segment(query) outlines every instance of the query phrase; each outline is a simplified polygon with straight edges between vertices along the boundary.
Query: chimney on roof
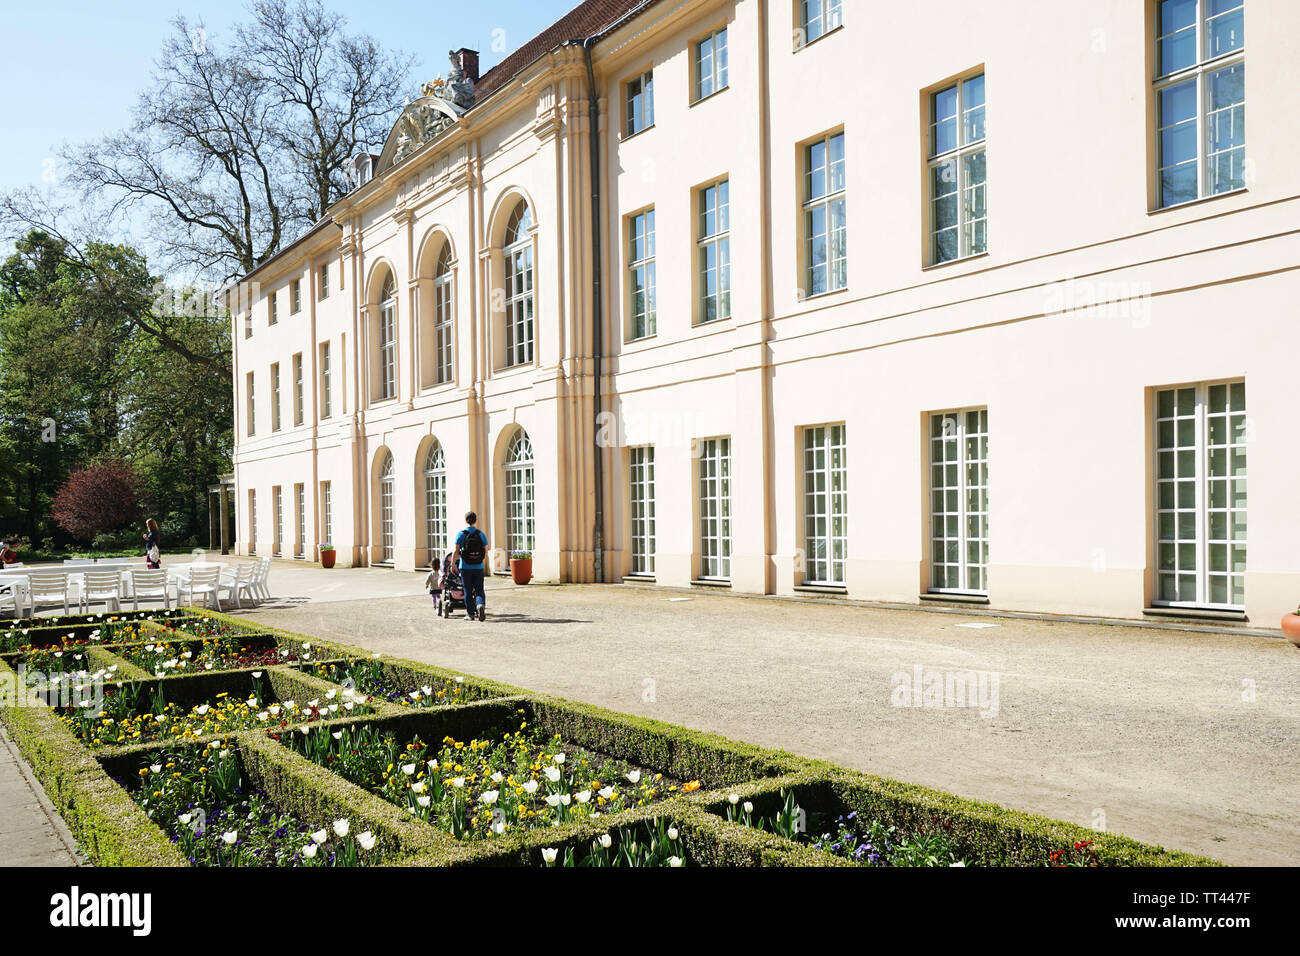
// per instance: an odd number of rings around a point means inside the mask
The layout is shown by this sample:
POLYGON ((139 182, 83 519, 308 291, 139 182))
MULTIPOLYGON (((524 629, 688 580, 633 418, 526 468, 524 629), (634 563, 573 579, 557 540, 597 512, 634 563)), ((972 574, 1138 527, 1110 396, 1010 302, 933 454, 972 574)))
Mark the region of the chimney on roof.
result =
POLYGON ((454 52, 454 56, 467 79, 476 84, 480 78, 479 71, 479 52, 466 48, 462 48, 454 52))

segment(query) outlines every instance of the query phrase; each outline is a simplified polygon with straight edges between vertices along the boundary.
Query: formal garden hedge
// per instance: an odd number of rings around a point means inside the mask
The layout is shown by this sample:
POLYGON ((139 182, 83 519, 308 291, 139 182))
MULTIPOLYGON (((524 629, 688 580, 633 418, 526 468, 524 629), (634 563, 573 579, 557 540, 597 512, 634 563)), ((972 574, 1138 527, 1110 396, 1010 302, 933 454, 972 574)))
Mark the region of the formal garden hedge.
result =
MULTIPOLYGON (((842 866, 877 851, 876 844, 901 845, 937 866, 955 859, 974 866, 1203 866, 1214 861, 1105 833, 660 722, 528 692, 520 688, 209 612, 185 610, 173 615, 131 615, 127 639, 84 645, 88 671, 100 671, 105 691, 142 702, 166 702, 177 720, 209 706, 223 707, 251 726, 155 739, 101 739, 88 746, 38 691, 16 698, 17 670, 34 648, 53 648, 70 634, 87 640, 106 617, 31 621, 22 644, 0 653, 0 682, 11 691, 0 698, 0 718, 92 863, 112 866, 187 865, 186 851, 145 813, 142 791, 182 751, 234 762, 231 772, 264 802, 258 806, 315 829, 340 820, 367 839, 360 861, 390 866, 534 866, 597 862, 671 839, 671 865, 744 866, 842 866), (358 734, 426 745, 523 739, 524 727, 534 741, 546 741, 553 759, 631 768, 626 779, 662 781, 636 806, 610 803, 611 811, 599 817, 558 810, 556 821, 530 827, 525 809, 516 825, 457 835, 396 801, 393 782, 415 766, 389 767, 369 790, 331 768, 330 738, 343 747, 358 734), (121 657, 151 642, 178 647, 198 646, 184 628, 220 633, 223 641, 281 656, 287 663, 157 676, 121 657), (834 828, 861 827, 870 822, 853 854, 834 828), (306 756, 307 740, 317 741, 319 760, 306 756), (365 703, 346 713, 337 702, 365 703)), ((456 811, 485 825, 487 810, 476 803, 456 811)), ((439 786, 457 771, 440 766, 428 781, 439 786)), ((518 785, 512 775, 499 790, 518 785)))

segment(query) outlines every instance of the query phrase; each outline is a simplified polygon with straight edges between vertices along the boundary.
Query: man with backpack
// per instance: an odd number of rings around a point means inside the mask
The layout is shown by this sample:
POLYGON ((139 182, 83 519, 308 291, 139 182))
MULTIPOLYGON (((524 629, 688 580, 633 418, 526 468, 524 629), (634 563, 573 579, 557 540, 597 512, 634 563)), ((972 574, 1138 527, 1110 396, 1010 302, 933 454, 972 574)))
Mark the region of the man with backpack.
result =
POLYGON ((456 538, 453 560, 458 563, 464 589, 467 620, 485 621, 485 592, 484 587, 485 569, 488 541, 485 534, 476 527, 477 515, 471 510, 464 515, 467 526, 456 538))

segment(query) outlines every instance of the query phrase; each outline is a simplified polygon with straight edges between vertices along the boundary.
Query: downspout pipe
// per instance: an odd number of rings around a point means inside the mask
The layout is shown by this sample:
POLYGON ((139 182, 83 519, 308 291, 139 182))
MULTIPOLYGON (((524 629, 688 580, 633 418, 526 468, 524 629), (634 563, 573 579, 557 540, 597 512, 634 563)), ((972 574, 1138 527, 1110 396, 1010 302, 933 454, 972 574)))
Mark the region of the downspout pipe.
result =
POLYGON ((603 405, 603 290, 601 186, 599 135, 599 99, 594 77, 592 51, 600 35, 585 38, 582 45, 587 76, 588 91, 591 200, 592 280, 593 284, 592 323, 594 426, 593 430, 595 499, 593 538, 595 583, 605 583, 604 552, 604 500, 603 449, 601 445, 603 405))

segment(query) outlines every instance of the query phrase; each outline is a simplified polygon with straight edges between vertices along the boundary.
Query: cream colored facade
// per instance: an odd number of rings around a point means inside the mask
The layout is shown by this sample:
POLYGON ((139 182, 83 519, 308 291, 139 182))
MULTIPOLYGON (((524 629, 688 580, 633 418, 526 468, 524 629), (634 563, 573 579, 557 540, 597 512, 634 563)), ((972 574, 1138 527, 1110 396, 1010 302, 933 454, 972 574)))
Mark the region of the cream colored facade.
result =
POLYGON ((237 551, 311 558, 327 536, 344 564, 427 565, 430 553, 428 450, 439 444, 449 534, 474 507, 495 549, 521 544, 509 499, 528 479, 505 460, 522 428, 531 444, 534 573, 543 580, 594 581, 598 449, 603 458, 603 580, 616 582, 652 557, 659 585, 710 583, 743 592, 790 594, 805 585, 870 601, 973 600, 998 608, 1136 618, 1150 608, 1209 609, 1270 627, 1300 599, 1300 375, 1295 374, 1300 304, 1300 7, 1288 0, 1244 0, 1244 21, 1212 23, 1209 0, 1193 28, 1197 62, 1173 76, 1201 93, 1191 147, 1204 193, 1214 162, 1240 180, 1221 193, 1164 207, 1158 166, 1176 151, 1157 129, 1174 113, 1158 51, 1180 12, 1143 0, 1054 3, 1020 0, 890 5, 839 3, 840 25, 809 43, 799 31, 803 3, 786 0, 660 0, 613 24, 591 48, 599 102, 602 408, 615 416, 595 417, 589 100, 582 46, 557 44, 478 101, 453 127, 393 167, 386 147, 374 179, 335 206, 326 222, 247 278, 255 294, 235 320, 237 551), (973 102, 983 76, 986 246, 954 261, 936 262, 932 123, 954 84, 973 102), (844 287, 809 296, 809 145, 843 134, 844 287), (728 182, 731 316, 703 323, 701 192, 728 182), (507 228, 521 201, 533 220, 516 248, 532 253, 535 346, 530 360, 507 360, 507 228), (635 215, 654 209, 655 332, 636 338, 630 261, 635 215), (726 28, 727 84, 704 98, 699 90, 701 40, 726 28), (1244 65, 1249 134, 1241 151, 1241 109, 1216 114, 1218 73, 1244 65), (653 73, 653 126, 628 134, 628 83, 653 73), (395 395, 385 399, 382 288, 391 276, 395 395), (441 291, 453 341, 450 381, 438 382, 437 303, 441 291), (821 563, 817 516, 827 512, 827 544, 843 561, 821 563), (272 365, 279 363, 280 428, 272 429, 272 365), (958 452, 956 471, 934 469, 934 450, 958 452), (295 410, 296 355, 303 358, 301 424, 295 410), (808 495, 817 480, 842 483, 839 496, 808 495), (329 408, 325 415, 322 346, 329 345, 329 408), (952 579, 937 577, 941 556, 957 555, 952 579), (653 446, 653 495, 646 484, 646 447, 653 446), (291 310, 289 283, 301 283, 301 309, 291 310))

